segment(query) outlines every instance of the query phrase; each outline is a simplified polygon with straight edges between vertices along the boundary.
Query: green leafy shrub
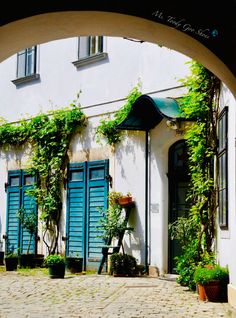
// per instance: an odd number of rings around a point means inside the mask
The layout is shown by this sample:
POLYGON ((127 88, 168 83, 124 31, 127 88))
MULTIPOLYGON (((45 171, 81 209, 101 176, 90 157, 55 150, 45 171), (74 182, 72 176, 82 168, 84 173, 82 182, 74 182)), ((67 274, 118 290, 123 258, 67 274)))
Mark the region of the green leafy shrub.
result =
POLYGON ((112 119, 109 115, 106 119, 101 119, 99 124, 96 130, 97 142, 100 142, 102 138, 106 138, 105 139, 109 145, 113 146, 119 142, 121 141, 122 135, 122 131, 117 129, 116 125, 120 124, 127 116, 129 113, 131 109, 133 104, 140 95, 141 97, 141 93, 139 89, 140 87, 140 82, 138 85, 134 87, 128 95, 126 99, 126 102, 123 107, 122 107, 115 113, 113 118, 112 119))
POLYGON ((195 289, 194 273, 199 264, 203 267, 214 255, 213 245, 215 238, 216 226, 215 222, 216 218, 217 202, 217 186, 213 172, 212 164, 217 154, 217 124, 219 109, 220 80, 213 74, 198 62, 194 61, 190 61, 190 66, 191 74, 181 81, 188 91, 183 95, 179 102, 182 111, 186 118, 195 119, 195 122, 186 129, 185 136, 188 152, 188 163, 191 179, 187 200, 190 202, 190 208, 187 219, 180 217, 177 221, 170 225, 171 229, 171 238, 177 239, 181 245, 182 249, 182 254, 176 258, 177 270, 179 276, 177 280, 181 285, 187 286, 191 289, 195 289))
POLYGON ((45 266, 49 266, 55 264, 65 264, 65 258, 59 254, 55 254, 53 255, 48 255, 45 259, 44 261, 45 265, 45 266))
POLYGON ((108 199, 109 205, 113 205, 118 204, 119 200, 119 199, 123 197, 123 194, 121 192, 115 191, 110 191, 108 194, 108 199))
POLYGON ((18 255, 17 254, 12 252, 7 252, 9 253, 5 253, 4 258, 18 258, 18 255))
POLYGON ((136 260, 132 255, 117 253, 115 253, 111 255, 110 260, 110 268, 111 274, 118 274, 130 276, 134 276, 136 272, 137 261, 136 260))
MULTIPOLYGON (((104 210, 101 211, 102 215, 102 217, 98 222, 97 228, 98 232, 98 236, 96 237, 102 238, 105 242, 109 242, 109 239, 113 238, 117 238, 118 239, 125 233, 131 234, 130 233, 135 229, 132 227, 128 227, 127 224, 126 215, 123 210, 122 206, 119 204, 118 199, 124 196, 121 192, 117 192, 113 191, 108 194, 108 197, 109 205, 108 209, 104 210)), ((122 242, 121 245, 123 253, 124 253, 124 247, 122 242)))
POLYGON ((200 267, 196 268, 195 272, 194 273, 194 281, 199 284, 204 285, 208 284, 210 281, 217 280, 221 281, 223 283, 228 283, 229 279, 229 273, 228 268, 217 265, 214 266, 210 265, 211 266, 200 267))
POLYGON ((197 246, 198 242, 196 241, 192 243, 194 244, 190 244, 184 248, 182 254, 175 259, 177 264, 176 268, 177 274, 179 274, 177 281, 180 285, 190 287, 188 288, 195 291, 196 285, 193 277, 198 263, 198 257, 197 246))
POLYGON ((23 207, 18 211, 17 216, 21 222, 22 227, 27 230, 30 235, 27 248, 27 254, 29 254, 31 242, 34 235, 36 234, 37 230, 37 225, 38 221, 37 219, 37 215, 36 211, 29 209, 31 210, 27 210, 23 207))

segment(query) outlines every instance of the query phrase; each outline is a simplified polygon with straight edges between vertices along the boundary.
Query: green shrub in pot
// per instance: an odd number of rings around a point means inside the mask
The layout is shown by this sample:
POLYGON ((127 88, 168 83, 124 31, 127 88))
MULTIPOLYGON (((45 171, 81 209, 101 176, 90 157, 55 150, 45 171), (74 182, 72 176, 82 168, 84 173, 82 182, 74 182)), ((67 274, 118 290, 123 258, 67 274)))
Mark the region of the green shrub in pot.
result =
POLYGON ((58 254, 52 254, 54 255, 49 255, 46 257, 44 262, 46 267, 48 267, 48 271, 50 278, 64 278, 65 274, 65 266, 66 264, 65 259, 62 255, 58 254))
POLYGON ((194 281, 196 282, 199 295, 204 295, 199 299, 204 300, 208 299, 210 301, 227 301, 227 285, 229 282, 229 272, 227 267, 222 267, 219 265, 206 265, 203 267, 199 267, 195 270, 194 275, 194 281))
POLYGON ((110 256, 110 272, 115 276, 134 276, 136 272, 136 268, 137 264, 135 257, 132 256, 132 255, 117 253, 115 253, 110 256))

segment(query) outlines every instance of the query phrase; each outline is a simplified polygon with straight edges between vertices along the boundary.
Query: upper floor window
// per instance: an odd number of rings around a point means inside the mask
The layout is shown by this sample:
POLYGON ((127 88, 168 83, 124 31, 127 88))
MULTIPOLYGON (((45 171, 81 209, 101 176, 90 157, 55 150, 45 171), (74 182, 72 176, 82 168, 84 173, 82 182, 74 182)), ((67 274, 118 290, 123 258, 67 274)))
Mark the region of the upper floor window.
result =
POLYGON ((103 52, 103 37, 101 36, 89 36, 87 37, 79 37, 78 44, 78 57, 79 59, 89 57, 93 55, 98 54, 103 52))
POLYGON ((17 85, 30 81, 34 80, 39 78, 39 74, 36 74, 37 58, 37 48, 38 47, 35 46, 28 48, 21 51, 17 53, 17 66, 16 79, 12 81, 15 85, 17 85))
POLYGON ((228 229, 228 176, 227 178, 228 170, 228 151, 227 147, 228 139, 228 109, 226 106, 221 113, 219 117, 218 128, 218 138, 219 142, 218 153, 219 178, 218 182, 219 186, 219 226, 223 229, 228 229))
POLYGON ((77 67, 78 67, 82 66, 102 60, 103 60, 107 58, 107 53, 104 52, 104 37, 102 36, 83 36, 78 38, 78 60, 72 63, 77 67))
POLYGON ((35 45, 34 47, 28 48, 17 53, 17 78, 25 77, 36 73, 36 56, 37 50, 35 45))

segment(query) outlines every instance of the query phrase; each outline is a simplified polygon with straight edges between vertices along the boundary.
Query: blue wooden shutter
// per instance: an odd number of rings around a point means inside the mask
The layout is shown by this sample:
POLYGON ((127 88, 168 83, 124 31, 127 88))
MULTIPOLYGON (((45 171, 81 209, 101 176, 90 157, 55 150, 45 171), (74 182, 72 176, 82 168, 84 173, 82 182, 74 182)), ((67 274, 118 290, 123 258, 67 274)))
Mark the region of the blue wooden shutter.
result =
POLYGON ((84 162, 79 164, 70 164, 68 171, 68 178, 67 201, 67 225, 66 234, 67 238, 66 251, 67 256, 74 256, 84 257, 85 249, 84 250, 85 228, 84 224, 85 222, 85 203, 86 189, 85 185, 86 177, 86 166, 84 162))
MULTIPOLYGON (((36 215, 37 213, 37 209, 36 202, 35 198, 27 194, 27 190, 33 187, 33 185, 35 182, 35 177, 23 171, 22 174, 22 184, 21 191, 22 201, 22 205, 25 209, 27 213, 28 212, 33 211, 36 215)), ((21 249, 21 253, 26 253, 28 249, 28 246, 30 238, 30 233, 25 229, 21 227, 20 245, 21 249)), ((30 244, 29 253, 36 253, 36 235, 33 235, 32 239, 30 244)))
MULTIPOLYGON (((7 244, 6 251, 13 251, 16 253, 26 253, 30 236, 27 230, 23 229, 21 225, 17 216, 18 211, 22 207, 29 211, 31 208, 37 214, 37 208, 35 199, 27 194, 25 191, 31 187, 35 181, 35 178, 21 170, 17 170, 15 171, 9 171, 8 174, 7 199, 7 222, 6 226, 7 238, 7 244)), ((36 248, 35 237, 33 237, 31 243, 30 249, 30 253, 36 253, 36 248)))
POLYGON ((87 266, 92 269, 97 269, 99 265, 101 258, 101 250, 104 243, 102 239, 97 237, 98 235, 98 231, 97 229, 99 220, 102 216, 101 211, 107 208, 108 181, 108 160, 101 161, 88 162, 87 173, 87 205, 86 222, 87 226, 86 231, 86 252, 87 266))
POLYGON ((18 211, 21 206, 21 195, 20 191, 21 181, 21 173, 18 169, 18 171, 10 171, 8 174, 7 200, 7 214, 6 231, 7 237, 6 252, 13 251, 11 252, 18 253, 19 243, 20 229, 19 220, 16 215, 18 211))

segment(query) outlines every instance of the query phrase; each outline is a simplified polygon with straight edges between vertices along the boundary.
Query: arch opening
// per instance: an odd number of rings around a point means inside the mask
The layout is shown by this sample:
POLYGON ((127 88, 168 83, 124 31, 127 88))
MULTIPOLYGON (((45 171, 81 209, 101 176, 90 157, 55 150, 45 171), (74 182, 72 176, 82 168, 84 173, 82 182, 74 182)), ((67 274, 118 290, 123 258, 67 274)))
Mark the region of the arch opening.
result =
POLYGON ((205 46, 195 39, 184 33, 174 28, 146 19, 125 14, 109 12, 93 11, 63 11, 61 12, 45 13, 14 21, 1 27, 0 32, 1 47, 0 56, 0 62, 24 48, 54 40, 77 36, 90 35, 99 35, 123 37, 134 38, 152 43, 156 43, 174 50, 200 62, 222 80, 236 97, 236 78, 227 66, 213 53, 205 46))

